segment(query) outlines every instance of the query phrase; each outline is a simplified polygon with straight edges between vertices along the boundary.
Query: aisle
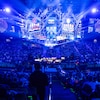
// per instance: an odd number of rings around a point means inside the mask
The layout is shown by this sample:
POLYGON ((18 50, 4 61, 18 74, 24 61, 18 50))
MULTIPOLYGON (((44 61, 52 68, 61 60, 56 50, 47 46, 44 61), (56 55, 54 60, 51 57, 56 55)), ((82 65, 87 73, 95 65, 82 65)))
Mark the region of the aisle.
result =
POLYGON ((61 82, 60 84, 59 80, 53 80, 52 89, 52 100, 77 100, 75 94, 71 92, 70 88, 64 88, 62 84, 61 86, 61 82))

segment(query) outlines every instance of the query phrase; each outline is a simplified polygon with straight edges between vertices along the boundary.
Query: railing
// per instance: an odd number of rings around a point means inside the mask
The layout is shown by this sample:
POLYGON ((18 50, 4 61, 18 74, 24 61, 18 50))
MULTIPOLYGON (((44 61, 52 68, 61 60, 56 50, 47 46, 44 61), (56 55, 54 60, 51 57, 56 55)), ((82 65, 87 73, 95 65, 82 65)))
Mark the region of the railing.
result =
POLYGON ((47 99, 52 100, 52 74, 50 74, 50 78, 49 87, 49 98, 47 99))

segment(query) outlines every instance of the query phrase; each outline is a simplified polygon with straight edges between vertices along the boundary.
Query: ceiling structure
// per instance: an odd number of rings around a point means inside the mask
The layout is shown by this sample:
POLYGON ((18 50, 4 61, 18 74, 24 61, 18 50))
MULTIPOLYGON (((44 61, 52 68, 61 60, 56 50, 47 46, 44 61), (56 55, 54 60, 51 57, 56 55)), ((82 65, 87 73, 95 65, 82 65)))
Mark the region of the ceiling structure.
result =
POLYGON ((40 8, 44 8, 50 5, 52 6, 56 6, 60 4, 62 5, 62 10, 65 11, 66 11, 67 7, 70 6, 72 7, 74 13, 78 13, 83 10, 87 9, 92 5, 97 3, 100 2, 100 0, 0 0, 1 4, 0 2, 1 7, 8 6, 10 6, 15 9, 19 11, 20 11, 24 12, 26 8, 27 9, 34 8, 39 9, 40 8))

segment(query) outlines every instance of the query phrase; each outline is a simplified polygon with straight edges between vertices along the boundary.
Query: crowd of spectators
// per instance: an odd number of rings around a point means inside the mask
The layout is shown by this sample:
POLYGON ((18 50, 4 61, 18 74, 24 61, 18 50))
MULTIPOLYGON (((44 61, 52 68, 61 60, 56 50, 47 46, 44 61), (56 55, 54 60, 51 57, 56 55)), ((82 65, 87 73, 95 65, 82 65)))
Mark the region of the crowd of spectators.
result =
MULTIPOLYGON (((30 73, 31 72, 24 72, 24 69, 31 68, 32 63, 34 60, 34 58, 49 57, 64 57, 66 58, 65 61, 67 64, 67 61, 71 61, 83 63, 96 63, 100 64, 100 47, 99 43, 90 42, 80 41, 76 41, 53 47, 52 48, 46 47, 37 43, 36 43, 22 39, 9 38, 7 39, 5 38, 0 40, 0 68, 3 67, 10 67, 14 68, 13 70, 0 72, 0 84, 6 84, 9 89, 13 88, 28 87, 28 80, 30 73)), ((64 74, 60 72, 62 70, 58 71, 58 75, 60 79, 63 83, 68 85, 68 84, 76 89, 76 88, 82 90, 81 85, 82 85, 86 82, 89 81, 89 83, 92 82, 100 82, 100 72, 79 72, 75 71, 69 72, 68 71, 64 73, 64 74), (62 78, 63 77, 65 78, 62 78)))
POLYGON ((72 89, 75 94, 76 92, 77 98, 81 97, 81 99, 79 100, 92 100, 92 98, 100 98, 100 71, 94 71, 88 70, 77 72, 77 70, 71 71, 66 71, 62 69, 59 69, 58 67, 57 72, 57 76, 60 81, 61 81, 64 86, 64 87, 69 88, 71 88, 72 89))
POLYGON ((49 57, 66 57, 67 60, 76 60, 80 62, 95 62, 99 63, 100 61, 100 47, 99 43, 89 42, 81 41, 68 43, 61 45, 56 46, 52 48, 46 47, 33 42, 27 41, 20 39, 22 40, 18 39, 20 40, 14 39, 4 39, 6 40, 1 40, 0 43, 0 62, 10 63, 16 65, 16 64, 18 65, 23 63, 25 64, 30 59, 30 55, 33 59, 30 60, 34 60, 34 58, 49 57))

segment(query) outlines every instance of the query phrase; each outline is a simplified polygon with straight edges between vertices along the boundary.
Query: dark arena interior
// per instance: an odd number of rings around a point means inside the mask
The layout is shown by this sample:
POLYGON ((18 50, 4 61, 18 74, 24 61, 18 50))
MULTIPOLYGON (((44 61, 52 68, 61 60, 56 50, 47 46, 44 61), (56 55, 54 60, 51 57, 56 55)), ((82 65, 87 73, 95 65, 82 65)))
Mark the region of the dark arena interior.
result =
MULTIPOLYGON (((0 100, 100 100, 100 0, 0 0, 0 100), (30 89, 30 83, 29 79, 32 72, 33 74, 35 70, 34 65, 36 63, 40 64, 41 68, 40 71, 48 76, 48 84, 46 87, 45 95, 45 99, 39 99, 38 94, 36 94, 37 99, 34 98, 30 89)), ((39 78, 42 76, 38 76, 37 79, 39 78)), ((41 79, 42 83, 44 80, 41 79)))

